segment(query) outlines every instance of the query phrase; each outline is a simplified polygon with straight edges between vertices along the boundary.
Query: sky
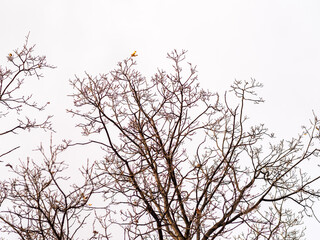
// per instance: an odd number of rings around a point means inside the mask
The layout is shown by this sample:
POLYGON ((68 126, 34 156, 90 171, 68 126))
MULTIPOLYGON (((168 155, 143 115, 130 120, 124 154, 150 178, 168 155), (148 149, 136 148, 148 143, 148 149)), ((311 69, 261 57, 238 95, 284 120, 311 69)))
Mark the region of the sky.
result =
MULTIPOLYGON (((0 65, 5 66, 7 62, 6 57, 11 50, 22 47, 26 35, 30 32, 30 43, 36 44, 36 52, 47 57, 48 62, 58 68, 44 71, 45 76, 42 80, 31 79, 26 84, 25 89, 33 94, 40 101, 51 103, 46 112, 55 115, 53 123, 56 130, 55 139, 80 138, 80 130, 73 127, 75 122, 64 110, 72 106, 71 98, 66 96, 73 92, 69 82, 76 75, 81 77, 86 72, 95 75, 108 72, 114 68, 118 62, 130 56, 134 50, 138 53, 137 61, 139 70, 148 78, 160 68, 168 69, 169 65, 165 54, 173 50, 188 50, 187 61, 198 66, 199 80, 202 87, 223 94, 235 80, 249 80, 253 78, 265 85, 258 93, 267 101, 263 104, 250 109, 251 113, 250 118, 263 123, 281 139, 295 137, 301 130, 301 125, 308 124, 312 116, 312 110, 320 116, 320 67, 320 2, 316 0, 224 0, 199 1, 181 0, 95 0, 90 1, 78 0, 57 0, 53 1, 41 0, 1 0, 0 14, 1 30, 0 65)), ((14 143, 23 142, 23 147, 10 157, 17 159, 42 141, 46 142, 49 133, 37 131, 30 133, 23 133, 19 139, 10 138, 14 143)), ((316 233, 320 224, 307 218, 307 239, 316 239, 316 233)))

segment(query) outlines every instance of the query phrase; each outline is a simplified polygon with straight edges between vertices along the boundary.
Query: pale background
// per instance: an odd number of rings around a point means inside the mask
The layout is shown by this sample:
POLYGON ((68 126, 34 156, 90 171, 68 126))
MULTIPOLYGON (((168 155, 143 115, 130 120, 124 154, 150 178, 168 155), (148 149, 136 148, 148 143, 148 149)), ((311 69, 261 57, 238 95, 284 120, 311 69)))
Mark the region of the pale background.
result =
MULTIPOLYGON (((80 139, 79 129, 74 129, 75 120, 70 118, 65 109, 72 106, 71 98, 66 96, 73 91, 68 82, 74 75, 83 76, 85 71, 94 75, 112 70, 118 62, 128 57, 135 49, 138 54, 137 60, 139 69, 148 77, 156 71, 157 67, 164 68, 168 67, 166 53, 174 49, 188 49, 187 61, 198 65, 199 79, 203 88, 222 93, 236 80, 249 80, 253 78, 264 84, 264 88, 259 92, 266 102, 252 111, 250 117, 256 121, 266 123, 270 130, 274 131, 279 139, 295 137, 303 124, 307 124, 312 115, 312 109, 320 116, 320 67, 320 0, 242 0, 226 1, 148 0, 93 0, 89 1, 79 0, 57 0, 53 1, 37 0, 0 0, 0 65, 7 65, 6 57, 10 51, 22 46, 26 35, 30 32, 30 43, 36 44, 37 53, 47 56, 48 62, 56 66, 56 69, 45 71, 45 77, 39 81, 35 79, 29 79, 25 86, 25 91, 34 94, 37 100, 51 103, 46 112, 38 114, 40 119, 47 114, 54 114, 53 124, 57 132, 53 137, 58 142, 62 139, 80 139)), ((47 144, 50 134, 38 131, 8 137, 5 143, 1 141, 0 146, 8 145, 7 149, 23 143, 23 147, 3 160, 14 163, 34 154, 31 150, 41 142, 47 144)), ((306 217, 305 222, 307 226, 306 239, 317 240, 320 224, 306 217)), ((74 159, 75 152, 68 155, 69 162, 77 166, 91 154, 85 153, 74 159)), ((8 175, 7 169, 1 166, 0 171, 8 175)))

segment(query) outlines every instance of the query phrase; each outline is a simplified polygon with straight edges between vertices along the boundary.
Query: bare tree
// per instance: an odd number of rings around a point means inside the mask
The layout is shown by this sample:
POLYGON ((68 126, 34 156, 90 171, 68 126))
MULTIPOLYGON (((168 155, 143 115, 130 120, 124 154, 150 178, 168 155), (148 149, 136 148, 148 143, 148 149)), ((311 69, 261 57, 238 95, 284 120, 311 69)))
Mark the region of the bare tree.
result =
POLYGON ((315 159, 319 157, 319 121, 315 115, 309 127, 304 127, 303 132, 290 140, 277 142, 264 125, 251 125, 245 114, 245 106, 251 102, 256 103, 264 102, 255 93, 262 85, 254 80, 247 82, 236 81, 224 97, 202 90, 197 82, 196 68, 190 64, 190 74, 182 74, 185 52, 179 53, 175 51, 167 56, 173 63, 172 73, 159 70, 149 81, 133 68, 136 63, 132 57, 120 63, 114 71, 94 77, 87 74, 83 79, 78 77, 70 82, 76 91, 72 96, 76 109, 68 111, 81 118, 79 125, 85 135, 91 136, 90 142, 99 143, 105 152, 105 158, 98 166, 99 187, 103 189, 106 199, 121 210, 119 214, 123 221, 114 221, 123 227, 128 239, 203 239, 302 239, 304 230, 300 228, 302 213, 313 214, 313 202, 319 199, 320 192, 315 183, 320 177, 309 175, 302 170, 306 163, 317 166, 315 159), (297 211, 292 211, 292 206, 296 206, 297 211))
MULTIPOLYGON (((34 128, 51 129, 50 116, 47 117, 44 121, 40 122, 35 119, 31 119, 28 115, 20 116, 24 109, 29 108, 41 111, 45 108, 48 103, 40 105, 32 100, 32 94, 28 95, 24 95, 20 90, 25 80, 33 76, 39 78, 43 77, 41 70, 45 68, 55 68, 48 64, 45 56, 34 56, 33 53, 35 45, 30 47, 28 41, 29 35, 28 35, 22 49, 17 49, 10 53, 8 53, 7 59, 10 64, 10 67, 4 67, 0 66, 0 118, 8 117, 11 114, 16 114, 21 118, 17 118, 15 122, 12 122, 10 127, 4 128, 4 124, 1 124, 0 131, 0 136, 2 137, 8 134, 16 134, 18 130, 29 130, 34 128)), ((0 150, 0 157, 1 157, 20 147, 16 146, 9 150, 2 152, 3 149, 0 150)))
MULTIPOLYGON (((59 240, 78 239, 83 236, 82 228, 88 223, 87 220, 92 212, 91 205, 88 201, 93 193, 94 189, 92 182, 92 167, 88 166, 82 170, 83 179, 78 179, 77 183, 70 186, 70 177, 66 177, 63 173, 67 167, 63 161, 59 161, 57 157, 61 152, 65 151, 68 146, 68 142, 54 147, 51 141, 48 155, 42 145, 38 149, 43 158, 42 165, 28 158, 26 162, 21 162, 20 166, 12 168, 13 176, 9 180, 2 182, 2 193, 5 194, 5 200, 2 205, 0 213, 0 222, 2 222, 1 232, 13 234, 20 239, 34 240, 35 239, 54 239, 59 240)), ((93 229, 90 239, 98 239, 98 232, 93 229)), ((86 230, 86 236, 91 235, 86 230)), ((85 227, 89 229, 90 225, 85 227)))
MULTIPOLYGON (((92 167, 87 164, 82 170, 83 179, 78 179, 77 184, 70 184, 70 178, 63 175, 67 168, 66 162, 58 160, 58 155, 66 150, 71 142, 66 141, 58 146, 54 146, 51 140, 48 154, 41 144, 38 150, 41 154, 43 161, 34 161, 29 158, 25 161, 20 161, 20 165, 14 166, 10 163, 5 164, 11 173, 10 178, 0 182, 0 231, 2 237, 6 233, 19 239, 53 239, 60 240, 75 239, 83 236, 81 230, 87 223, 88 218, 94 212, 88 202, 94 190, 92 175, 92 167)), ((38 79, 42 77, 41 70, 45 68, 55 68, 47 63, 45 56, 33 56, 34 46, 28 47, 28 35, 22 48, 9 53, 7 58, 12 68, 0 68, 0 118, 9 117, 11 121, 1 124, 0 136, 4 138, 9 134, 16 134, 21 130, 30 130, 36 128, 41 128, 45 130, 52 130, 49 115, 42 123, 29 117, 31 109, 43 111, 48 103, 40 105, 32 99, 32 93, 27 97, 21 89, 25 80, 34 76, 38 79), (28 110, 28 116, 23 110, 28 110)), ((91 236, 91 239, 101 239, 101 235, 95 229, 93 220, 91 232, 86 232, 86 237, 91 236)), ((0 158, 20 147, 16 146, 8 151, 0 152, 0 158)))
MULTIPOLYGON (((320 190, 315 186, 320 176, 302 171, 307 164, 319 167, 315 161, 319 156, 320 120, 314 115, 309 127, 303 127, 302 133, 288 141, 277 141, 264 125, 252 125, 245 112, 247 104, 264 102, 256 94, 256 89, 263 86, 254 80, 247 82, 235 81, 230 90, 223 97, 200 88, 195 66, 189 64, 190 73, 184 74, 185 52, 174 51, 167 56, 173 63, 172 73, 159 70, 149 81, 134 69, 136 52, 108 74, 93 77, 88 74, 82 79, 77 77, 71 84, 77 91, 72 95, 76 109, 69 111, 81 119, 78 125, 83 130, 83 134, 92 137, 88 142, 71 144, 67 141, 57 147, 50 143, 49 154, 41 145, 38 149, 43 159, 41 164, 28 158, 26 162, 21 161, 19 166, 14 167, 8 164, 13 174, 11 178, 0 183, 0 212, 1 232, 13 234, 20 239, 81 239, 81 229, 91 223, 90 239, 110 239, 108 230, 110 223, 121 225, 127 239, 177 239, 181 240, 202 239, 302 239, 304 234, 300 226, 304 215, 315 216, 312 205, 320 198, 320 190), (82 170, 82 183, 70 184, 70 179, 63 174, 67 167, 64 161, 59 161, 57 156, 71 146, 89 143, 99 144, 103 148, 104 159, 96 165, 96 172, 88 164, 82 170), (94 195, 98 197, 102 193, 106 202, 105 215, 101 215, 98 208, 90 207, 87 201, 94 195)), ((1 118, 13 112, 20 114, 25 107, 40 110, 45 108, 32 101, 30 96, 18 95, 23 80, 20 75, 41 77, 40 70, 45 67, 53 68, 46 63, 45 57, 32 56, 34 46, 28 47, 28 36, 22 50, 16 50, 8 55, 8 60, 15 70, 0 68, 0 88, 1 118)), ((26 129, 38 128, 51 129, 50 116, 41 123, 26 117, 17 121, 16 125, 1 131, 0 136, 26 129)), ((19 147, 15 147, 0 154, 0 158, 19 147)))

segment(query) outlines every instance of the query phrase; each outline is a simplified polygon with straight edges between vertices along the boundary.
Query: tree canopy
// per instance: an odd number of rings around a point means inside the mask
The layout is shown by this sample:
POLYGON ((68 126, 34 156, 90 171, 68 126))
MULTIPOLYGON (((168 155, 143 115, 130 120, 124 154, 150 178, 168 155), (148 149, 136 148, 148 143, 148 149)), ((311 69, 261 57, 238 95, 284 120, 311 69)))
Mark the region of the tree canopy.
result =
MULTIPOLYGON (((225 93, 221 94, 202 89, 199 84, 196 66, 186 63, 186 51, 174 50, 166 56, 172 64, 172 70, 159 70, 149 80, 136 70, 135 52, 107 74, 93 76, 88 73, 83 77, 76 76, 70 83, 74 90, 72 96, 75 106, 67 111, 77 118, 77 125, 88 140, 84 142, 65 141, 58 145, 50 144, 48 154, 42 144, 38 149, 42 157, 42 162, 29 159, 12 168, 12 178, 1 182, 1 204, 0 213, 1 231, 14 234, 21 239, 82 239, 81 230, 88 225, 92 226, 91 239, 174 239, 178 240, 233 239, 303 239, 302 216, 315 216, 313 205, 320 198, 320 191, 316 184, 320 175, 314 176, 303 170, 306 164, 318 167, 319 155, 320 123, 315 113, 309 124, 295 137, 289 140, 277 140, 264 124, 253 125, 246 113, 247 105, 264 102, 255 92, 263 85, 253 79, 246 81, 235 81, 225 93), (84 151, 87 144, 94 144, 100 146, 102 158, 92 164, 84 163, 82 171, 82 183, 72 184, 63 174, 67 166, 57 156, 64 150, 72 151, 76 148, 84 151), (101 198, 105 202, 103 207, 89 206, 89 198, 101 198), (110 230, 114 224, 125 230, 118 236, 110 230), (70 186, 69 190, 64 189, 65 184, 70 186)), ((23 106, 44 109, 36 103, 30 103, 28 98, 14 95, 16 89, 20 88, 22 81, 18 79, 19 74, 41 77, 40 68, 53 67, 45 62, 45 57, 31 56, 33 47, 27 48, 27 41, 21 51, 17 50, 8 56, 8 62, 17 68, 13 71, 1 68, 0 75, 0 99, 2 116, 17 111, 23 106)), ((18 128, 25 129, 39 127, 51 130, 50 116, 46 121, 38 124, 29 120, 5 131, 0 136, 15 132, 18 128)), ((1 154, 9 154, 13 149, 1 154)))

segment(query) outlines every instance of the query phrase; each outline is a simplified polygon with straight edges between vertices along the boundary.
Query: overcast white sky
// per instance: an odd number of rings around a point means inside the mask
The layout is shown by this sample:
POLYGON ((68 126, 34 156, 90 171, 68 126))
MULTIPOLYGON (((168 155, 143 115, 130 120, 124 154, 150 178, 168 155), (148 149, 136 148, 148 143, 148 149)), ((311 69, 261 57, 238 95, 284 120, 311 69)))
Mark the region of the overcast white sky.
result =
MULTIPOLYGON (((57 0, 53 1, 39 0, 1 0, 0 7, 1 36, 0 41, 0 65, 7 65, 6 56, 11 50, 22 46, 25 37, 30 30, 30 42, 37 44, 36 51, 42 55, 47 55, 48 62, 56 66, 56 69, 45 72, 45 77, 40 82, 32 78, 25 89, 32 92, 44 102, 50 101, 51 105, 46 113, 55 114, 54 125, 58 132, 56 138, 72 138, 76 132, 69 130, 74 125, 65 113, 65 109, 70 106, 71 100, 65 96, 73 91, 68 82, 75 74, 82 76, 85 70, 93 75, 112 70, 118 61, 128 57, 135 49, 138 54, 137 61, 142 72, 149 77, 158 68, 167 67, 166 53, 174 49, 188 49, 188 61, 198 65, 199 79, 203 87, 222 93, 236 80, 247 80, 254 78, 265 86, 260 92, 267 103, 256 109, 252 118, 262 121, 281 138, 288 138, 297 134, 302 124, 307 124, 312 115, 312 109, 320 116, 320 0, 226 0, 222 1, 180 0, 93 0, 89 1, 79 0, 57 0)), ((320 224, 308 221, 307 232, 307 239, 318 239, 315 233, 319 231, 320 224)), ((30 139, 29 144, 34 146, 43 140, 42 133, 27 133, 30 139)))

